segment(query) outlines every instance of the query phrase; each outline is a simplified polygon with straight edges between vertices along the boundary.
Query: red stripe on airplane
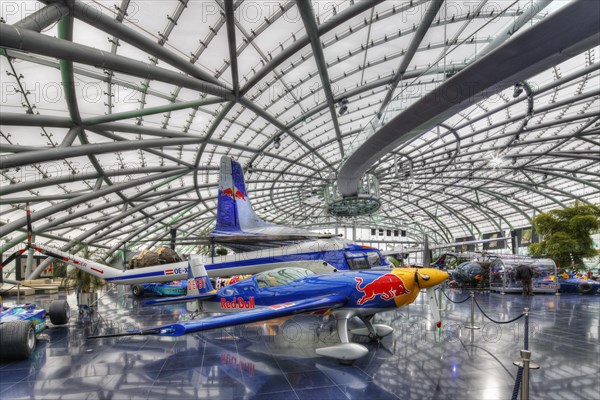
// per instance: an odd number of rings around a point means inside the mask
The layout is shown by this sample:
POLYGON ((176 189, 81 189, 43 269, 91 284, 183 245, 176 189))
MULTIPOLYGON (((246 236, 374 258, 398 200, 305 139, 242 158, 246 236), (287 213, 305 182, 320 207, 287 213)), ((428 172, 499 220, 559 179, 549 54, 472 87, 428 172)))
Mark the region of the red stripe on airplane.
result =
POLYGON ((105 273, 103 272, 105 271, 101 270, 95 268, 91 268, 91 270, 95 271, 101 274, 105 273))

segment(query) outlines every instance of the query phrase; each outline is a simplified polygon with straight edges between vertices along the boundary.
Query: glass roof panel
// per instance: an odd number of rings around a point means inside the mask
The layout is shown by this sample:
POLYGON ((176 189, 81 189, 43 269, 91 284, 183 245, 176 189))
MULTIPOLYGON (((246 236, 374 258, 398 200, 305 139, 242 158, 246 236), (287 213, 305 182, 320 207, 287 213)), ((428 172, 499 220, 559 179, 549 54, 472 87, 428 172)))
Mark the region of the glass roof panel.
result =
MULTIPOLYGON (((444 1, 421 39, 416 32, 432 3, 428 0, 384 1, 369 9, 364 1, 311 1, 313 15, 321 33, 312 41, 322 49, 326 71, 322 70, 296 2, 234 2, 234 19, 228 19, 223 1, 130 2, 124 11, 117 4, 93 1, 86 2, 94 11, 128 28, 124 34, 74 18, 73 42, 147 64, 144 71, 84 63, 85 55, 72 64, 74 86, 83 134, 68 129, 76 125, 69 110, 58 58, 4 47, 0 63, 2 90, 0 145, 2 153, 0 219, 3 240, 16 237, 16 221, 22 220, 25 201, 31 200, 33 212, 44 216, 35 226, 70 240, 81 238, 93 245, 113 246, 136 230, 143 229, 130 240, 162 236, 171 211, 196 205, 180 228, 182 235, 212 227, 220 156, 229 155, 246 167, 247 188, 260 215, 271 221, 323 229, 345 222, 328 215, 322 202, 305 203, 306 193, 320 192, 327 181, 334 181, 345 157, 364 140, 365 133, 384 109, 383 123, 404 110, 506 39, 506 44, 574 3, 554 0, 510 36, 505 32, 527 14, 532 2, 444 1), (218 98, 168 80, 147 79, 151 70, 189 75, 192 64, 195 72, 222 88, 220 103, 182 106, 176 103, 218 98), (227 23, 234 24, 236 57, 231 60, 227 23), (239 101, 232 90, 234 66, 238 73, 239 101), (120 220, 88 235, 97 225, 118 216, 120 220), (323 75, 327 74, 334 99, 327 99, 323 75), (127 36, 127 30, 147 39, 148 46, 127 36), (349 101, 342 112, 342 99, 349 101)), ((370 168, 380 180, 384 206, 375 216, 356 218, 356 223, 368 229, 373 221, 401 222, 413 237, 426 233, 439 241, 529 225, 532 214, 578 200, 598 203, 597 154, 600 101, 600 47, 596 46, 464 108, 389 152, 370 168)), ((42 2, 26 1, 2 8, 4 23, 11 25, 44 6, 42 2)), ((56 20, 40 33, 50 38, 59 36, 56 20)))

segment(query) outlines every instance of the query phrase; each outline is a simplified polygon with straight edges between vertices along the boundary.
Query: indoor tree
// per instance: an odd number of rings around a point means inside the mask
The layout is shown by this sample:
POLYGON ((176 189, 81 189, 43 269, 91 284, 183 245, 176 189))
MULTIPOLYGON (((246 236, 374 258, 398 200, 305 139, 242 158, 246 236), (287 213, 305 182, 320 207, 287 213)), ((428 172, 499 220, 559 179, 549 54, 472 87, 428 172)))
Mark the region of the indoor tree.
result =
POLYGON ((577 270, 584 268, 583 259, 599 255, 593 247, 592 233, 600 230, 600 206, 575 202, 572 206, 553 210, 538 215, 532 219, 533 226, 541 238, 541 242, 531 244, 528 249, 532 255, 549 257, 555 260, 561 268, 571 267, 577 270))

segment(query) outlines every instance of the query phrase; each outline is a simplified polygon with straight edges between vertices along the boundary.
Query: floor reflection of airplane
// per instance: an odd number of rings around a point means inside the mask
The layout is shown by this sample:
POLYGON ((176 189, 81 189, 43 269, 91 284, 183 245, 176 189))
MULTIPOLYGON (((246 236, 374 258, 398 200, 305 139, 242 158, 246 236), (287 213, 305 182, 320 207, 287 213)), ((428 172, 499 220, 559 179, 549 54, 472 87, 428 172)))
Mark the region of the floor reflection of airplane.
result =
MULTIPOLYGON (((200 344, 186 349, 185 354, 196 353, 200 355, 208 351, 210 357, 183 357, 180 353, 155 361, 144 366, 144 372, 149 381, 172 384, 179 375, 183 378, 182 385, 190 385, 200 390, 211 385, 235 382, 235 386, 242 386, 242 390, 231 390, 240 396, 269 394, 276 388, 283 391, 288 380, 295 387, 299 378, 309 380, 316 377, 336 385, 351 399, 362 399, 368 394, 373 398, 397 398, 372 380, 392 353, 386 349, 374 344, 369 345, 370 351, 369 355, 357 362, 354 368, 340 368, 335 361, 307 355, 289 355, 289 343, 273 344, 268 336, 261 335, 253 340, 240 336, 230 336, 226 337, 216 334, 204 338, 205 343, 199 338, 200 344), (187 368, 183 376, 180 369, 161 368, 165 365, 176 365, 187 368), (282 368, 286 371, 312 371, 308 374, 284 374, 282 368), (268 347, 264 346, 264 341, 270 342, 268 347)), ((300 343, 294 340, 293 344, 303 348, 313 347, 316 333, 314 321, 292 317, 288 321, 299 327, 308 339, 300 343)), ((320 397, 327 397, 324 392, 320 397)))
POLYGON ((317 354, 350 362, 366 355, 369 351, 365 346, 348 340, 348 322, 350 318, 359 317, 366 327, 352 332, 375 339, 388 335, 394 330, 388 326, 371 324, 370 317, 377 313, 410 304, 416 299, 421 289, 427 289, 427 294, 437 327, 442 326, 434 291, 435 287, 449 278, 447 273, 433 268, 350 271, 318 275, 307 269, 290 267, 266 271, 215 291, 212 287, 203 266, 199 264, 192 267, 193 274, 188 281, 188 290, 197 290, 197 294, 168 299, 150 300, 146 304, 165 304, 183 301, 199 301, 204 311, 225 313, 229 314, 161 326, 119 334, 94 336, 100 337, 148 335, 167 336, 179 336, 190 333, 261 321, 303 313, 332 313, 336 320, 338 333, 341 343, 317 349, 317 354))
MULTIPOLYGON (((360 245, 339 237, 318 234, 303 229, 280 226, 263 221, 253 210, 247 194, 242 169, 239 163, 225 156, 221 160, 216 227, 208 237, 187 239, 181 244, 220 244, 240 252, 225 256, 213 257, 204 264, 210 276, 228 276, 244 274, 252 274, 276 268, 299 266, 320 273, 369 268, 373 266, 385 266, 390 265, 377 249, 360 245)), ((91 274, 116 284, 131 284, 161 282, 185 279, 187 275, 188 265, 187 261, 153 266, 132 270, 122 271, 41 244, 30 244, 29 246, 46 255, 60 259, 91 274)), ((25 251, 26 248, 15 253, 0 265, 0 269, 25 251)), ((28 224, 29 232, 32 227, 28 224)))

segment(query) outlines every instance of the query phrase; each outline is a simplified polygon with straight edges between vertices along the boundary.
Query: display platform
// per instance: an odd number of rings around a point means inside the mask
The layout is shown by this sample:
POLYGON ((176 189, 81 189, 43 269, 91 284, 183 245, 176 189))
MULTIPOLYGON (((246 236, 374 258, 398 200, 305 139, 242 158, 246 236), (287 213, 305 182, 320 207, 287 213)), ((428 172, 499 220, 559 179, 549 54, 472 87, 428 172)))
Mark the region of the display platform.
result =
MULTIPOLYGON (((445 326, 438 339, 433 329, 425 296, 420 296, 414 304, 395 312, 378 314, 375 321, 395 327, 395 332, 378 343, 367 344, 371 353, 351 366, 339 365, 336 361, 316 355, 315 348, 338 343, 334 321, 320 316, 301 316, 174 338, 132 337, 89 340, 88 335, 120 332, 189 318, 185 305, 146 308, 123 287, 104 294, 101 298, 97 315, 78 318, 75 311, 68 326, 51 328, 40 335, 37 349, 28 361, 0 362, 0 398, 93 399, 285 399, 511 399, 517 369, 512 362, 517 360, 523 344, 523 318, 510 324, 492 323, 476 309, 475 322, 481 329, 473 331, 464 328, 470 317, 469 302, 454 304, 443 298, 442 311, 445 326)), ((509 294, 477 293, 477 301, 488 316, 498 321, 510 321, 527 307, 531 309, 530 346, 533 360, 542 367, 531 373, 530 398, 557 399, 596 399, 600 390, 600 296, 570 294, 527 297, 509 294)), ((26 301, 45 305, 58 295, 27 296, 26 301)), ((448 296, 457 301, 469 294, 450 289, 448 296)), ((16 297, 5 297, 6 305, 15 304, 16 297)), ((68 296, 72 309, 76 311, 75 296, 68 296)), ((354 336, 354 340, 364 342, 366 338, 354 336)))

